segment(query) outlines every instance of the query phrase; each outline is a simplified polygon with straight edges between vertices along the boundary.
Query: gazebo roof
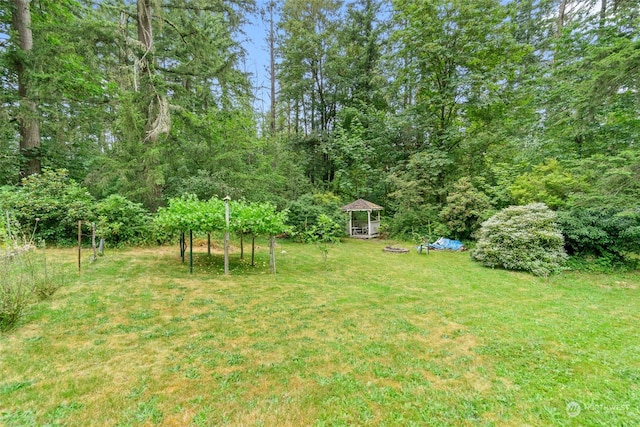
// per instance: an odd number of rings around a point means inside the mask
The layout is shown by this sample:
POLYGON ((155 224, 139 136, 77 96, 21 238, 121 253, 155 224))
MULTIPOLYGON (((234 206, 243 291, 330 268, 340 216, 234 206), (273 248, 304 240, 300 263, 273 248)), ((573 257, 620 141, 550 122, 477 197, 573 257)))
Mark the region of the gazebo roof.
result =
POLYGON ((342 207, 341 210, 346 212, 353 211, 370 211, 383 210, 384 208, 371 202, 367 201, 363 199, 359 199, 351 203, 342 207))

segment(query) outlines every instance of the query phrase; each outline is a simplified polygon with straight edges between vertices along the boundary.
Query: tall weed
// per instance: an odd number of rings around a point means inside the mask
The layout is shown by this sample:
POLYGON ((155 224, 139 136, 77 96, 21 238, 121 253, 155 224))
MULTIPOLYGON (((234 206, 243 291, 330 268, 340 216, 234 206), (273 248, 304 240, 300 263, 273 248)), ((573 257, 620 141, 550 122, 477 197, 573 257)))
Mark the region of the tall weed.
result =
POLYGON ((0 331, 6 331, 12 329, 17 323, 21 317, 29 302, 30 294, 27 287, 22 280, 22 276, 15 277, 11 266, 7 266, 4 261, 0 269, 0 331))
POLYGON ((0 331, 7 331, 15 327, 28 307, 35 299, 42 300, 46 299, 53 295, 65 283, 65 276, 58 270, 47 265, 45 249, 36 250, 31 246, 10 253, 0 259, 0 331))

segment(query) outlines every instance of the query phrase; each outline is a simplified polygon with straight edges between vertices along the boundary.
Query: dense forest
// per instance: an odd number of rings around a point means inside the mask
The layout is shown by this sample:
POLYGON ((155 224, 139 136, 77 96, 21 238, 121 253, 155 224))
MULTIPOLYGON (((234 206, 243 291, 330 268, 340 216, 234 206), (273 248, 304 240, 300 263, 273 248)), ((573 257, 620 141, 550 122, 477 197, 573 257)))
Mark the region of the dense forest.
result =
POLYGON ((557 212, 574 250, 586 249, 601 257, 623 238, 627 243, 613 252, 638 251, 640 231, 640 6, 636 0, 292 0, 267 2, 242 0, 12 0, 0 3, 0 66, 2 70, 0 112, 0 203, 7 209, 33 209, 32 191, 68 206, 80 198, 108 211, 116 202, 152 213, 172 198, 192 193, 202 200, 215 196, 271 203, 288 210, 294 225, 311 225, 320 214, 362 197, 385 207, 384 228, 389 235, 442 235, 471 240, 480 223, 505 207, 540 202, 557 212), (243 70, 245 23, 262 19, 268 44, 270 88, 267 112, 256 110, 254 77, 243 70), (67 201, 54 191, 76 194, 67 201))

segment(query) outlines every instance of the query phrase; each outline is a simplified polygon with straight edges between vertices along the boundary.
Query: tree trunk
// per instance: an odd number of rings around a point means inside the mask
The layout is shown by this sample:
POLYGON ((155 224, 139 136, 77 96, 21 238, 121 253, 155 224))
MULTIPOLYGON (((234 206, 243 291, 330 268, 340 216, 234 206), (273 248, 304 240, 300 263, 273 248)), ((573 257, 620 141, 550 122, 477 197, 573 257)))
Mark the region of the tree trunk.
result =
POLYGON ((274 18, 274 12, 275 2, 271 1, 269 4, 269 18, 270 22, 269 41, 270 65, 270 92, 271 96, 270 117, 270 129, 271 135, 275 135, 276 127, 276 85, 275 62, 275 41, 274 18))
MULTIPOLYGON (((157 89, 154 83, 155 63, 153 27, 154 6, 160 3, 156 0, 136 0, 137 11, 136 24, 139 50, 135 66, 139 75, 140 85, 135 90, 140 92, 139 102, 138 106, 145 121, 144 135, 140 135, 142 143, 156 144, 161 136, 169 133, 171 124, 168 101, 165 93, 157 89)), ((160 169, 160 159, 154 154, 152 149, 146 149, 142 157, 144 165, 141 171, 142 178, 146 185, 144 195, 146 204, 155 210, 162 197, 163 188, 161 183, 163 179, 160 169)))
POLYGON ((24 52, 16 61, 16 70, 18 78, 18 91, 20 99, 20 111, 18 119, 20 136, 20 151, 27 161, 21 166, 20 173, 21 177, 24 177, 41 172, 40 151, 40 132, 38 119, 37 106, 32 94, 33 90, 29 86, 24 58, 33 50, 33 37, 31 27, 31 18, 29 4, 29 0, 12 0, 12 26, 18 35, 20 50, 24 52))
POLYGON ((152 18, 152 13, 151 0, 137 0, 137 23, 138 39, 141 43, 147 53, 151 52, 153 48, 152 18))
POLYGON ((607 4, 607 0, 601 0, 600 22, 599 24, 602 29, 606 24, 607 4))
POLYGON ((165 95, 157 91, 152 79, 154 54, 154 43, 152 27, 153 9, 152 4, 152 0, 137 0, 137 24, 138 40, 144 51, 138 61, 138 65, 140 76, 140 89, 143 93, 145 98, 148 102, 141 106, 143 115, 146 117, 146 132, 144 141, 154 143, 158 140, 161 135, 170 133, 170 119, 168 102, 165 95))
POLYGON ((557 24, 557 31, 556 35, 558 39, 561 36, 562 30, 564 26, 566 8, 568 0, 561 0, 559 7, 559 10, 557 24))

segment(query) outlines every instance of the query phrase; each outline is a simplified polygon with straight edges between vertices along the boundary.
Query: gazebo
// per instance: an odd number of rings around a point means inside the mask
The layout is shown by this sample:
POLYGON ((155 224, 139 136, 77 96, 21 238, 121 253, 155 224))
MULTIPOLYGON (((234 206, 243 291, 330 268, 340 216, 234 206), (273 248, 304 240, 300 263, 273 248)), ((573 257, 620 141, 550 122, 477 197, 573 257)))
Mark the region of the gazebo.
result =
POLYGON ((361 198, 351 203, 342 207, 341 210, 349 213, 349 234, 351 237, 362 238, 373 238, 379 236, 380 220, 380 212, 384 208, 361 198), (354 212, 367 212, 367 218, 366 222, 363 218, 354 218, 354 212), (372 219, 372 212, 377 212, 377 219, 372 219))

